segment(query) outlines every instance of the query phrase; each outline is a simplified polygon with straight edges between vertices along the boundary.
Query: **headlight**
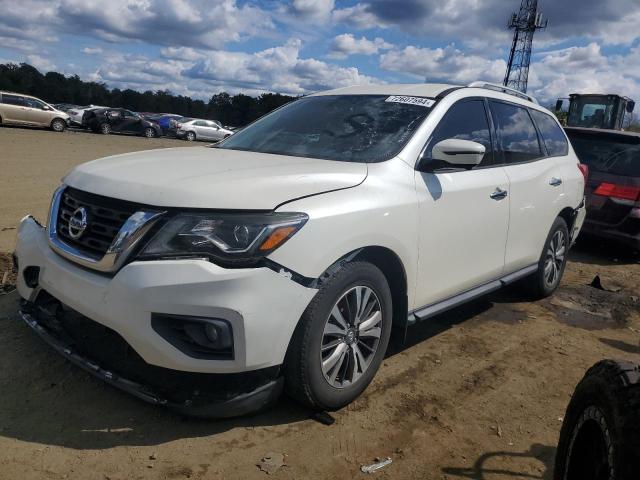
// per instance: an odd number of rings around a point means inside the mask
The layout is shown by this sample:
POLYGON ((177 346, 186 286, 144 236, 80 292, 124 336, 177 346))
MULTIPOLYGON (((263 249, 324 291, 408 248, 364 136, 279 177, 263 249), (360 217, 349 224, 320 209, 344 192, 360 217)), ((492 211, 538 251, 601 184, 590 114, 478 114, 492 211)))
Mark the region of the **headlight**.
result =
POLYGON ((299 213, 231 214, 192 213, 194 214, 179 214, 168 221, 143 249, 141 257, 156 257, 201 255, 215 258, 222 263, 255 263, 258 259, 267 255, 283 244, 303 226, 308 219, 307 215, 299 213))

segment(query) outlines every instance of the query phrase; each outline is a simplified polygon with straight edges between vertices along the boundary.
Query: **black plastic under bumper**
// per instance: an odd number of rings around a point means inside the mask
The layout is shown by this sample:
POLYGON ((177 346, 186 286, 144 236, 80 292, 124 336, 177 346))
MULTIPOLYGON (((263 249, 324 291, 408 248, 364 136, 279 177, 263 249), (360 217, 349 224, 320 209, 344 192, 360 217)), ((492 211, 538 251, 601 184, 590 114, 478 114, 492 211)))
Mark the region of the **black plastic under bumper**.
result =
POLYGON ((52 328, 46 310, 31 302, 25 302, 20 312, 21 318, 47 343, 68 360, 94 376, 148 403, 167 407, 179 413, 190 416, 212 418, 228 418, 254 413, 265 409, 274 403, 283 392, 284 378, 273 369, 266 374, 252 372, 242 374, 194 374, 165 369, 149 365, 134 353, 134 362, 141 367, 131 377, 124 372, 114 370, 91 358, 74 345, 73 337, 63 333, 56 327, 52 328), (202 384, 201 388, 193 388, 193 377, 202 384), (157 377, 155 383, 152 377, 147 384, 145 376, 157 377), (182 382, 183 378, 188 378, 188 382, 182 382), (224 377, 224 382, 216 381, 224 377))

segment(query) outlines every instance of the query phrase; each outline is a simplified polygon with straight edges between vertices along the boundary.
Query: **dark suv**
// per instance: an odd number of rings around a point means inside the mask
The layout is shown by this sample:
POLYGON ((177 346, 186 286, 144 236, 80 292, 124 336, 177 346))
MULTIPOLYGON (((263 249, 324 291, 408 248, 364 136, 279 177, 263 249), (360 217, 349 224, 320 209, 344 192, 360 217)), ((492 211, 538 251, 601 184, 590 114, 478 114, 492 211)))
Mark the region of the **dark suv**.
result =
POLYGON ((87 126, 92 130, 103 134, 118 133, 124 133, 141 135, 150 138, 158 137, 162 135, 162 131, 159 125, 155 122, 147 120, 135 113, 125 109, 117 108, 107 108, 105 109, 98 109, 85 112, 82 120, 82 124, 87 126))
POLYGON ((609 130, 567 127, 565 130, 581 162, 588 165, 590 172, 586 189, 587 201, 587 214, 583 231, 603 237, 615 239, 640 250, 640 133, 609 130))

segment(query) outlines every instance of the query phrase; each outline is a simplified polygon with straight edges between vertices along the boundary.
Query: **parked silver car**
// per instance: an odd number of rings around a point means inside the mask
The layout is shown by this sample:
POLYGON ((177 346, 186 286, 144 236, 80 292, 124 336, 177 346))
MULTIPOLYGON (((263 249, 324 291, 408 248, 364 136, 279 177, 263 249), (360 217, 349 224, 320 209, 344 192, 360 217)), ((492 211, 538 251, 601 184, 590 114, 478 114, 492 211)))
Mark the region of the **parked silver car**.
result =
POLYGON ((225 128, 216 121, 200 119, 189 119, 188 121, 182 122, 178 122, 176 125, 176 137, 191 141, 200 140, 219 141, 233 134, 234 132, 225 128))

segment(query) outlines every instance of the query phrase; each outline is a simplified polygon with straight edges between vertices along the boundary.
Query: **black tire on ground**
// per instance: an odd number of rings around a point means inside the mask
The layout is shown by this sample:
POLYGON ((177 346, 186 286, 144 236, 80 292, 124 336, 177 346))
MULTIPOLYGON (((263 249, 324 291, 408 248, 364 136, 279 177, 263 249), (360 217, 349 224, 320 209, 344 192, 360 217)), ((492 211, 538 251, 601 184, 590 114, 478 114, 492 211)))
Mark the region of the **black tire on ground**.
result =
POLYGON ((553 224, 544 245, 538 264, 538 271, 522 280, 520 284, 530 295, 534 299, 541 299, 550 296, 558 287, 562 278, 566 264, 570 242, 567 224, 562 217, 557 217, 553 224), (550 280, 552 274, 554 279, 550 280))
POLYGON ((67 125, 65 121, 63 119, 57 118, 51 122, 50 128, 54 131, 58 132, 62 132, 66 129, 67 125))
POLYGON ((392 297, 386 278, 376 266, 366 262, 355 261, 344 265, 324 283, 303 314, 291 340, 285 361, 285 388, 288 394, 300 402, 315 409, 332 410, 345 406, 358 397, 370 383, 384 358, 392 326, 392 297), (360 323, 362 330, 352 325, 351 334, 343 336, 327 337, 325 330, 331 322, 335 323, 334 306, 347 318, 349 314, 354 318, 358 307, 353 305, 362 305, 362 320, 373 319, 372 312, 379 311, 382 318, 374 322, 381 327, 379 332, 376 328, 377 342, 371 351, 372 330, 364 330, 364 320, 360 323), (338 350, 329 344, 340 343, 345 356, 330 373, 323 372, 322 362, 338 350), (359 301, 353 295, 358 295, 364 290, 368 290, 376 296, 360 297, 359 301), (336 382, 342 379, 342 385, 330 384, 332 374, 339 371, 336 382), (343 382, 349 375, 353 378, 353 382, 343 382), (379 308, 368 308, 376 301, 379 308), (358 377, 352 376, 355 367, 358 377), (324 343, 327 338, 335 340, 324 343), (363 369, 358 367, 368 365, 363 369))
POLYGON ((156 132, 153 128, 149 127, 147 127, 144 131, 144 136, 148 138, 155 138, 156 136, 156 132))
POLYGON ((110 124, 106 123, 102 123, 101 125, 100 123, 99 130, 101 134, 107 135, 111 133, 111 128, 110 124))
POLYGON ((640 478, 640 367, 629 363, 603 360, 591 367, 577 386, 565 414, 555 459, 554 480, 636 480, 640 478))
POLYGON ((187 132, 185 138, 188 141, 194 141, 196 138, 196 136, 194 132, 187 132))

